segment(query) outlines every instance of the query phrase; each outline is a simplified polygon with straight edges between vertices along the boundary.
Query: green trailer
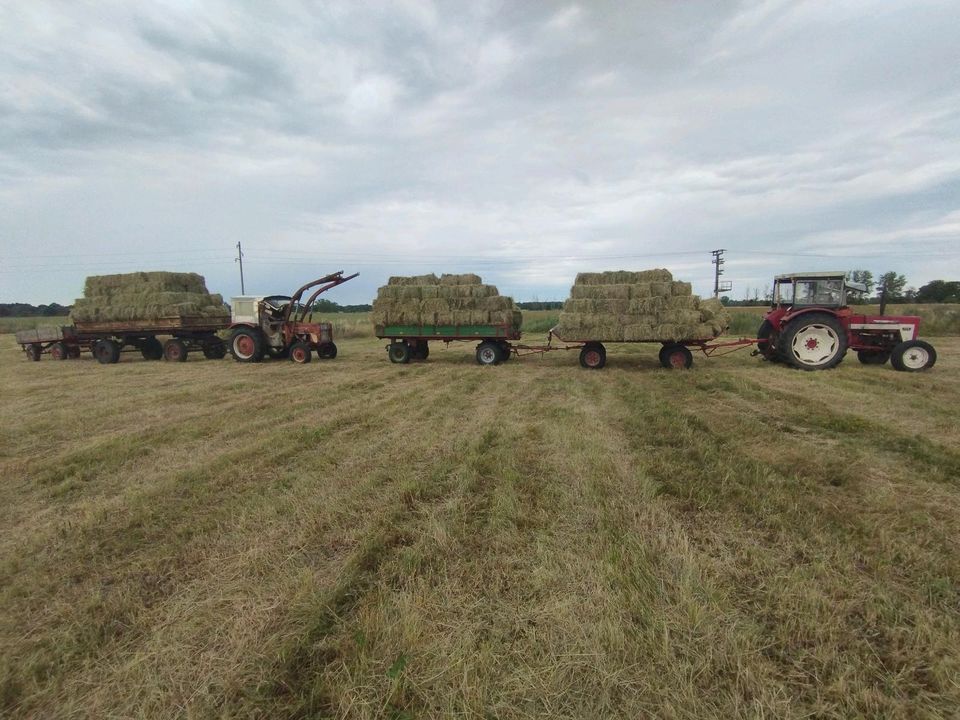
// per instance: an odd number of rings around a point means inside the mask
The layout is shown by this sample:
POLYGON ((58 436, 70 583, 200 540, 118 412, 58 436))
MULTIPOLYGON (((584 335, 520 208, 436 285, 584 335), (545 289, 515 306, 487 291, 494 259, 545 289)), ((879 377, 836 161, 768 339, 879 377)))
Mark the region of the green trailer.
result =
POLYGON ((413 360, 425 360, 429 355, 429 341, 441 341, 448 344, 457 341, 479 341, 476 350, 476 361, 482 365, 494 365, 508 360, 515 349, 513 343, 521 338, 520 330, 509 323, 499 324, 464 325, 375 325, 375 333, 378 338, 390 340, 386 348, 390 361, 396 363, 407 363, 413 360))

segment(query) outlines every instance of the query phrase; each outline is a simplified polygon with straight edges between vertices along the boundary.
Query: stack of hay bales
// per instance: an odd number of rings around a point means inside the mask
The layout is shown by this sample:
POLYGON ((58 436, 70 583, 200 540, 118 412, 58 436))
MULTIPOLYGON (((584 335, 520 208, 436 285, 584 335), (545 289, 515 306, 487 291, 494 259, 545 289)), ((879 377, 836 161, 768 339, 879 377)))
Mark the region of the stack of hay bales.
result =
POLYGON ((444 274, 440 277, 431 274, 411 277, 391 277, 387 285, 380 287, 373 304, 372 319, 375 326, 397 325, 418 326, 459 325, 507 325, 516 330, 520 329, 522 314, 509 296, 500 296, 495 286, 483 284, 480 276, 473 274, 444 274))
POLYGON ((668 341, 705 340, 717 337, 729 326, 729 315, 717 299, 702 300, 693 294, 690 283, 675 281, 667 269, 656 269, 637 272, 623 271, 578 274, 569 299, 565 302, 556 331, 559 337, 572 340, 621 341, 668 341))
POLYGON ((207 291, 204 278, 194 273, 150 272, 131 273, 88 277, 85 282, 84 297, 76 300, 71 313, 71 319, 76 323, 109 322, 194 318, 224 319, 229 317, 229 311, 219 294, 211 294, 207 291))

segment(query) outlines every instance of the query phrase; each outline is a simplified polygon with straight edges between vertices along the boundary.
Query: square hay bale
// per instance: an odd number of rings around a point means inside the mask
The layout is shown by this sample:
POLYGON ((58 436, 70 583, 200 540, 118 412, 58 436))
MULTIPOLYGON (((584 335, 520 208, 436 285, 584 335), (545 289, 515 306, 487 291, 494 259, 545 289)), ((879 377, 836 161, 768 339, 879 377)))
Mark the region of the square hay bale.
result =
POLYGON ((479 298, 484 298, 498 295, 498 291, 496 287, 491 285, 479 284, 467 285, 465 284, 460 287, 470 288, 469 295, 470 297, 479 298))
POLYGON ((450 308, 449 303, 445 300, 438 298, 423 299, 420 305, 421 312, 430 314, 443 313, 448 312, 450 308))
POLYGON ((690 282, 676 281, 671 282, 671 294, 675 296, 690 296, 692 293, 692 286, 690 282))
POLYGON ((653 325, 646 323, 634 323, 632 324, 627 324, 623 326, 623 339, 626 341, 640 341, 655 339, 655 330, 653 325))
POLYGON ((571 287, 570 297, 576 299, 630 299, 631 286, 626 284, 613 284, 611 285, 575 285, 571 287))
POLYGON ((699 300, 695 295, 683 296, 673 295, 668 300, 669 306, 676 309, 695 309, 699 311, 699 300))
POLYGON ((512 298, 498 295, 493 295, 480 299, 479 305, 480 309, 485 309, 491 311, 503 311, 512 310, 514 305, 512 298))
POLYGON ((671 295, 671 282, 661 281, 655 281, 649 283, 651 295, 654 296, 659 296, 666 297, 671 295))
POLYGON ((404 285, 400 293, 400 300, 420 300, 422 295, 420 286, 412 285, 404 285))
POLYGON ((459 285, 478 285, 482 284, 482 280, 480 276, 472 273, 464 274, 443 274, 438 281, 440 285, 454 286, 459 285))
POLYGON ((648 298, 652 296, 651 288, 649 282, 642 282, 630 285, 630 295, 631 299, 648 298))
POLYGON ((662 297, 647 297, 649 298, 635 299, 631 300, 628 305, 628 312, 637 315, 653 315, 667 307, 666 299, 662 297))

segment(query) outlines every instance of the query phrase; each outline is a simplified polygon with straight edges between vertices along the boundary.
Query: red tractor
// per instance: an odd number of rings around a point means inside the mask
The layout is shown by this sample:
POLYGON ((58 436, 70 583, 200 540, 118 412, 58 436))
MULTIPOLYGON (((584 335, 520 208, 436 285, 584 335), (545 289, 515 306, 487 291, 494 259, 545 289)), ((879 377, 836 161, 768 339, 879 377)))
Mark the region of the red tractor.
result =
POLYGON ((346 277, 340 271, 313 281, 298 289, 293 296, 244 296, 231 298, 232 318, 230 330, 229 348, 235 359, 241 362, 258 362, 266 355, 276 358, 287 357, 294 362, 301 364, 309 362, 314 351, 323 359, 334 359, 338 350, 332 339, 332 324, 308 322, 306 318, 318 296, 331 288, 357 277, 357 273, 346 277), (314 287, 318 287, 304 304, 299 300, 307 290, 314 287))
POLYGON ((885 364, 888 359, 896 370, 911 372, 925 370, 933 366, 936 360, 936 352, 930 344, 918 339, 920 318, 915 316, 871 316, 859 314, 847 304, 848 293, 866 293, 866 287, 858 283, 847 282, 843 272, 810 272, 775 276, 773 307, 766 315, 758 331, 758 352, 770 361, 787 363, 796 368, 807 370, 828 369, 840 364, 848 349, 856 351, 860 362, 866 364, 885 364))

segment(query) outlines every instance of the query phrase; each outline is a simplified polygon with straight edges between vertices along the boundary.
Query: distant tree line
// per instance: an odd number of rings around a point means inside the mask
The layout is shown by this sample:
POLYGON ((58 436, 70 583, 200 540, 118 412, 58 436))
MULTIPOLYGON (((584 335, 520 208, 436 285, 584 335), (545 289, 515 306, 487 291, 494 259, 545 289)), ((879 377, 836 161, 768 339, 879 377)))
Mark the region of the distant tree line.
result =
POLYGON ((312 312, 325 313, 357 313, 368 312, 372 310, 372 304, 341 305, 333 301, 322 299, 316 300, 311 308, 312 312))
POLYGON ((71 307, 61 305, 56 303, 48 304, 35 305, 23 303, 0 303, 0 317, 44 317, 65 316, 69 314, 71 307))
POLYGON ((555 310, 562 309, 564 301, 531 301, 529 302, 521 302, 515 304, 522 310, 555 310))

